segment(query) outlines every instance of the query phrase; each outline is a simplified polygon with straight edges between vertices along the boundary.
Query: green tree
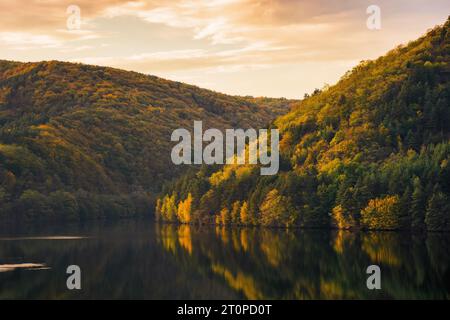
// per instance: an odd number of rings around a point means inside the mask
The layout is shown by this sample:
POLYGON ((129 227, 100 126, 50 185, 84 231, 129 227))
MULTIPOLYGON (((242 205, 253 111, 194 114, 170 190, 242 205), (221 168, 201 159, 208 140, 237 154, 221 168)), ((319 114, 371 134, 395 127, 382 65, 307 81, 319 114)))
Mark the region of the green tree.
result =
POLYGON ((291 202, 290 198, 280 195, 277 189, 272 189, 266 196, 263 202, 260 207, 261 216, 260 221, 262 225, 267 226, 283 226, 288 227, 294 225, 296 219, 295 210, 291 202))
POLYGON ((402 229, 409 229, 411 226, 411 218, 409 210, 411 201, 411 190, 409 185, 403 193, 399 201, 399 227, 402 229))
POLYGON ((47 219, 53 215, 53 213, 49 205, 47 198, 42 194, 36 191, 32 190, 25 190, 20 197, 17 202, 17 213, 22 213, 25 218, 32 219, 47 219))
POLYGON ((421 181, 419 177, 415 177, 413 181, 413 190, 411 205, 411 227, 414 229, 423 229, 425 226, 424 220, 425 216, 426 204, 426 198, 423 187, 421 181))
POLYGON ((171 196, 167 195, 164 197, 162 203, 160 211, 161 218, 165 221, 176 221, 177 217, 177 212, 176 195, 174 192, 171 196))
POLYGON ((68 192, 61 191, 57 191, 49 194, 49 201, 54 214, 60 218, 74 220, 79 220, 79 209, 77 201, 74 195, 68 192))
POLYGON ((427 229, 431 231, 445 231, 450 230, 450 224, 449 199, 445 194, 440 191, 438 187, 435 187, 435 191, 428 201, 426 212, 425 221, 427 229))

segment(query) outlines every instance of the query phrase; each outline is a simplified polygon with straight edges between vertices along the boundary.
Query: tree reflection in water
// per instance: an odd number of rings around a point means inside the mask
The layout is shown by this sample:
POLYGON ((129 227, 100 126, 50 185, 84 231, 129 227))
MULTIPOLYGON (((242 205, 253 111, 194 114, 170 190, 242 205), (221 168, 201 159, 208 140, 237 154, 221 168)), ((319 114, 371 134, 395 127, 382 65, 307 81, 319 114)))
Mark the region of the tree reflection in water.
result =
POLYGON ((361 232, 310 230, 290 230, 254 228, 201 227, 187 225, 155 224, 158 241, 164 248, 172 253, 179 263, 183 263, 183 257, 189 255, 189 266, 194 262, 200 273, 212 273, 243 298, 252 299, 401 299, 415 298, 422 299, 449 299, 450 238, 448 234, 439 234, 417 235, 406 233, 384 232, 361 232), (382 290, 369 291, 366 286, 366 267, 372 264, 380 265, 382 272, 382 290))
POLYGON ((138 220, 122 220, 114 223, 96 223, 70 226, 64 225, 53 228, 45 226, 0 230, 0 265, 11 265, 27 263, 42 263, 49 268, 32 270, 21 268, 0 272, 0 299, 93 299, 309 299, 375 299, 379 298, 396 299, 449 299, 450 234, 439 234, 415 235, 407 233, 383 232, 362 233, 343 231, 315 230, 289 230, 275 229, 177 225, 138 220), (66 287, 66 267, 72 264, 80 265, 82 272, 82 291, 69 291, 66 287), (371 291, 366 288, 366 267, 377 263, 381 268, 381 291, 371 291))

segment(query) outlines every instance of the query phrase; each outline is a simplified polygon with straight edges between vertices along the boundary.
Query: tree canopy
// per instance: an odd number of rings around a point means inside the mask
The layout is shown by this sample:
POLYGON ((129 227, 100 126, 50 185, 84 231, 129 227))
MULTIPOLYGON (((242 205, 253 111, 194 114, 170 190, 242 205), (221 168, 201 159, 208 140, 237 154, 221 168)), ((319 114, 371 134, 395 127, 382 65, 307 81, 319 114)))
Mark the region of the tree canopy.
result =
POLYGON ((284 99, 258 98, 231 96, 185 84, 166 80, 152 76, 109 68, 53 61, 26 63, 0 61, 0 218, 67 218, 71 219, 125 216, 137 214, 150 214, 154 207, 154 194, 160 191, 163 183, 180 175, 187 167, 173 165, 170 159, 171 142, 170 137, 173 130, 180 127, 191 128, 194 120, 202 120, 207 126, 222 129, 234 127, 261 127, 273 120, 276 116, 288 111, 291 101, 284 99))
POLYGON ((175 195, 182 201, 192 189, 192 222, 215 222, 215 216, 225 209, 237 212, 236 206, 241 206, 239 224, 289 226, 383 229, 414 229, 449 230, 450 208, 445 204, 450 194, 450 64, 450 18, 444 25, 436 27, 417 40, 398 47, 374 61, 364 61, 343 76, 337 84, 316 91, 297 104, 291 112, 277 118, 272 125, 280 130, 280 172, 275 176, 260 176, 256 166, 225 165, 216 169, 206 168, 196 174, 188 174, 166 188, 161 198, 175 195))

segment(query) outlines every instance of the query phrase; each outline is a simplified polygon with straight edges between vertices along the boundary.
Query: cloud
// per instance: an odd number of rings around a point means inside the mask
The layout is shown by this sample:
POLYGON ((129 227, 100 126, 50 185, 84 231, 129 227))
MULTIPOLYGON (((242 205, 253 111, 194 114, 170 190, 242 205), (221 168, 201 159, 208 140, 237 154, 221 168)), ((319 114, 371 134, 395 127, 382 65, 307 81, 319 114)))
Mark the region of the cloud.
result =
POLYGON ((8 37, 9 41, 2 43, 9 46, 15 42, 27 43, 35 47, 39 47, 44 46, 50 42, 60 45, 65 41, 81 41, 101 37, 90 29, 92 25, 92 20, 98 18, 101 13, 106 8, 112 5, 117 5, 124 2, 115 0, 97 0, 93 1, 81 0, 5 0, 0 1, 0 29, 4 34, 17 35, 17 41, 11 41, 11 37, 8 37), (67 22, 69 15, 67 8, 75 3, 81 10, 81 16, 82 30, 67 30, 67 22), (33 40, 42 40, 41 43, 33 40))
MULTIPOLYGON (((130 56, 116 57, 111 56, 93 57, 79 57, 71 59, 72 62, 77 62, 109 66, 114 66, 129 70, 138 70, 145 73, 157 73, 200 69, 204 69, 206 73, 229 73, 247 70, 254 70, 263 68, 267 68, 277 60, 277 52, 289 49, 289 47, 274 47, 264 42, 259 42, 241 48, 224 50, 206 49, 189 49, 151 52, 135 54, 130 56)), ((284 61, 277 61, 281 63, 284 61)))
POLYGON ((17 48, 24 46, 33 46, 37 45, 43 47, 56 47, 62 44, 61 42, 51 36, 47 35, 36 35, 24 32, 0 32, 0 42, 4 44, 12 46, 17 48))
MULTIPOLYGON (((318 65, 326 65, 331 74, 327 78, 325 69, 321 69, 321 77, 325 75, 324 83, 334 81, 350 62, 379 56, 400 43, 416 38, 428 28, 445 20, 450 8, 449 0, 395 0, 378 0, 377 4, 382 8, 382 31, 369 31, 366 26, 366 8, 373 2, 368 0, 330 1, 326 0, 100 0, 0 0, 0 57, 12 57, 18 60, 32 61, 54 59, 90 63, 161 75, 176 75, 181 79, 195 79, 196 83, 215 83, 220 86, 220 80, 210 78, 217 75, 234 75, 247 79, 256 87, 262 80, 256 78, 259 71, 278 80, 279 86, 290 87, 294 85, 282 82, 283 76, 280 70, 289 70, 291 79, 296 79, 291 70, 307 70, 313 72, 318 65), (80 6, 82 23, 80 30, 68 30, 66 26, 68 16, 67 7, 73 4, 80 6)), ((222 86, 228 90, 233 84, 225 84, 223 79, 222 86)), ((303 95, 304 89, 299 88, 299 96, 303 95)))
MULTIPOLYGON (((337 40, 352 32, 353 42, 364 41, 368 34, 365 25, 366 14, 365 10, 371 1, 362 0, 335 1, 319 0, 312 1, 302 0, 210 0, 206 1, 188 0, 138 0, 134 1, 118 0, 46 0, 2 0, 0 4, 0 28, 1 32, 25 33, 43 38, 44 42, 53 41, 80 41, 106 37, 98 29, 99 19, 113 19, 121 17, 133 17, 145 23, 165 26, 191 31, 191 40, 207 40, 212 45, 229 45, 238 44, 242 46, 263 41, 276 46, 295 46, 306 49, 313 47, 320 50, 330 41, 332 47, 337 40), (74 3, 81 9, 82 28, 79 32, 66 30, 67 15, 66 8, 74 3)), ((400 10, 406 11, 428 4, 423 0, 400 0, 395 2, 380 0, 380 5, 383 9, 383 16, 387 19, 389 13, 401 14, 400 10)), ((445 0, 437 0, 432 4, 437 8, 444 6, 445 0)), ((348 52, 357 54, 361 51, 353 49, 348 52)), ((4 44, 10 45, 11 41, 4 44)))

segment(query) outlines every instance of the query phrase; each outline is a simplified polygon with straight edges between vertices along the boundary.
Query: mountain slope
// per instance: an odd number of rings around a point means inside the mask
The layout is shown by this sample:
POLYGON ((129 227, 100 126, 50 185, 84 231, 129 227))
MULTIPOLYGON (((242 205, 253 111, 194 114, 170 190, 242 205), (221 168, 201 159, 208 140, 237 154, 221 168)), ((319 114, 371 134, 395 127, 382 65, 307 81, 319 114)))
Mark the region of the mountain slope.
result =
POLYGON ((259 169, 252 166, 225 166, 215 171, 205 167, 201 173, 191 173, 166 189, 157 206, 158 218, 166 220, 180 220, 180 212, 185 220, 224 224, 246 224, 274 226, 288 226, 390 229, 408 228, 438 230, 450 230, 450 140, 450 40, 450 19, 442 26, 436 27, 423 37, 404 46, 399 47, 374 61, 364 61, 348 73, 335 85, 305 98, 298 107, 275 121, 274 126, 280 129, 281 170, 277 176, 259 176, 259 169), (190 206, 188 213, 179 210, 180 202, 186 208, 186 198, 190 206))
POLYGON ((203 120, 206 126, 222 129, 229 127, 258 127, 270 122, 278 115, 287 111, 290 104, 289 100, 229 96, 193 86, 132 72, 109 68, 59 62, 20 63, 0 60, 0 216, 36 217, 69 216, 75 217, 130 215, 137 211, 149 212, 151 194, 160 190, 161 184, 180 174, 186 167, 172 165, 170 158, 170 135, 173 130, 180 127, 192 128, 194 120, 203 120))

